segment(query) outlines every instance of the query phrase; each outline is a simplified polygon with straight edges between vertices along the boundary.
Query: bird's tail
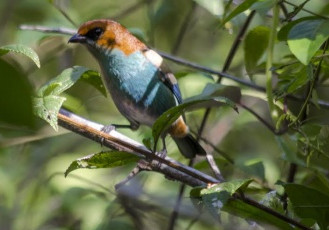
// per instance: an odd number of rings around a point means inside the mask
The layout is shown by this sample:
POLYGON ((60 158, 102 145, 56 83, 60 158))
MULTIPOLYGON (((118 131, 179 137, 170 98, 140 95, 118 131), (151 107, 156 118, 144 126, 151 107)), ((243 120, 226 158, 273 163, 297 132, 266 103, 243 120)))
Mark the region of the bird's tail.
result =
POLYGON ((178 148, 182 154, 183 155, 187 158, 193 158, 197 155, 206 155, 206 151, 203 148, 191 134, 187 134, 186 136, 181 138, 177 137, 173 137, 173 138, 176 143, 178 147, 178 148))

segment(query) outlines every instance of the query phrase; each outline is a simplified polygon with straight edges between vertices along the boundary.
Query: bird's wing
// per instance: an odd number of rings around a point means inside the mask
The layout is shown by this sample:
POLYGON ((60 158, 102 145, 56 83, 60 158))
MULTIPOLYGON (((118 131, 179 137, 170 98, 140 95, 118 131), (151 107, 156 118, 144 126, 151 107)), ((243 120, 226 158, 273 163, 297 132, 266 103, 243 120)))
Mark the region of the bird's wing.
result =
POLYGON ((163 59, 158 53, 151 49, 147 49, 143 51, 143 52, 146 58, 159 69, 158 76, 161 81, 169 88, 176 98, 179 104, 183 103, 182 102, 182 98, 180 90, 176 79, 173 73, 172 74, 168 68, 167 68, 163 62, 163 59))

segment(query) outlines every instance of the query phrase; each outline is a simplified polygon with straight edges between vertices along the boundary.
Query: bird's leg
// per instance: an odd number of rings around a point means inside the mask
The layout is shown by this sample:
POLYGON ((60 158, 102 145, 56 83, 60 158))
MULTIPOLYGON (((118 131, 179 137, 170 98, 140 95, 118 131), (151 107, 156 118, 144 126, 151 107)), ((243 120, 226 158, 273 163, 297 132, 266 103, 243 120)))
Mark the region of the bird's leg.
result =
MULTIPOLYGON (((161 136, 162 141, 163 145, 163 146, 162 150, 159 151, 155 153, 157 156, 164 159, 167 155, 167 152, 165 140, 165 135, 161 136)), ((155 167, 160 168, 161 164, 162 163, 158 161, 155 167)))
MULTIPOLYGON (((139 124, 134 122, 130 122, 130 124, 129 125, 117 124, 113 124, 102 126, 104 127, 100 130, 102 131, 109 134, 112 131, 118 129, 128 129, 126 128, 133 130, 137 130, 139 126, 139 124)), ((102 138, 101 142, 101 146, 102 144, 103 146, 104 138, 102 138)))
POLYGON ((107 133, 111 133, 110 132, 119 128, 119 129, 123 128, 121 129, 125 128, 132 129, 132 126, 130 125, 114 124, 109 124, 111 125, 106 125, 100 130, 107 133))
POLYGON ((163 146, 162 150, 157 153, 158 156, 162 158, 165 158, 167 156, 167 152, 165 140, 165 136, 163 136, 161 137, 163 145, 163 146))

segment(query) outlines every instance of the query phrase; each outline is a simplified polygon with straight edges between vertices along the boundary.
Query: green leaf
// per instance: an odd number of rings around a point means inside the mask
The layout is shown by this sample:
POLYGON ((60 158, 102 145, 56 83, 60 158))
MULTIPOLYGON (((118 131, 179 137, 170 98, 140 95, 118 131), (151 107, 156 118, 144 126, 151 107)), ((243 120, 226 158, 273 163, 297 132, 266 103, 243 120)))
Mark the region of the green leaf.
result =
POLYGON ((313 17, 314 16, 310 17, 303 17, 296 20, 290 22, 283 26, 278 32, 277 37, 279 41, 286 41, 288 40, 288 36, 289 32, 293 26, 294 26, 299 23, 303 21, 310 20, 318 19, 318 17, 313 17))
POLYGON ((302 218, 310 218, 316 220, 321 229, 327 229, 329 222, 329 196, 319 191, 302 185, 294 184, 283 184, 285 190, 292 204, 294 210, 297 215, 302 218))
POLYGON ((311 64, 305 66, 305 65, 300 64, 298 65, 293 65, 286 68, 286 70, 279 75, 278 89, 275 92, 276 99, 280 99, 288 94, 296 93, 295 92, 304 86, 310 81, 313 80, 313 68, 311 64))
POLYGON ((36 52, 32 49, 31 48, 21 44, 16 44, 18 45, 8 45, 0 47, 0 56, 5 54, 9 52, 13 52, 17 53, 22 54, 28 57, 36 64, 39 69, 40 67, 40 61, 38 56, 36 52))
POLYGON ((297 153, 298 151, 296 139, 295 137, 291 137, 287 135, 283 136, 276 136, 275 138, 278 143, 278 144, 282 151, 282 155, 283 159, 289 162, 297 164, 303 166, 305 166, 305 164, 302 160, 298 158, 297 153))
POLYGON ((276 191, 269 191, 261 201, 260 203, 272 209, 273 210, 282 214, 285 214, 284 207, 283 209, 283 204, 281 200, 279 195, 278 195, 276 191))
POLYGON ((65 70, 59 75, 40 88, 37 92, 37 96, 33 99, 34 109, 34 113, 41 118, 48 122, 56 131, 58 130, 57 121, 57 117, 59 110, 66 98, 58 96, 63 92, 75 84, 80 79, 92 85, 100 91, 103 95, 107 95, 105 89, 101 81, 100 75, 96 72, 88 69, 89 68, 79 66, 75 66, 65 70))
POLYGON ((263 210, 249 204, 239 199, 232 199, 232 195, 239 190, 244 190, 253 180, 234 180, 236 181, 227 182, 219 184, 207 189, 198 187, 191 190, 190 195, 194 199, 201 196, 205 207, 209 210, 211 214, 218 218, 219 210, 224 211, 237 216, 250 220, 261 221, 259 222, 270 224, 279 228, 279 229, 290 230, 295 229, 283 220, 275 216, 268 213, 263 210))
POLYGON ((134 154, 122 151, 107 151, 89 155, 78 159, 72 162, 70 166, 68 168, 65 173, 65 177, 71 172, 77 169, 84 168, 92 169, 103 168, 112 168, 125 165, 129 163, 136 162, 141 159, 139 158, 141 157, 134 155, 134 154))
POLYGON ((258 63, 258 62, 263 55, 266 50, 268 46, 269 41, 270 29, 267 27, 263 26, 259 26, 249 31, 245 39, 244 46, 244 57, 245 61, 246 69, 249 75, 252 75, 258 63))
POLYGON ((58 95, 72 86, 81 78, 83 74, 89 70, 88 68, 79 66, 74 66, 74 67, 66 69, 59 75, 40 88, 37 92, 37 94, 39 97, 51 95, 58 95))
POLYGON ((101 93, 103 94, 103 96, 107 97, 107 92, 102 81, 102 79, 100 73, 96 71, 92 70, 87 70, 89 71, 84 72, 81 78, 82 81, 87 83, 91 85, 95 88, 101 93))
POLYGON ((152 130, 152 134, 154 138, 155 146, 161 134, 169 128, 173 122, 175 122, 179 117, 181 115, 188 109, 195 109, 214 106, 228 105, 237 111, 237 108, 234 102, 233 102, 227 98, 223 97, 210 97, 198 96, 187 99, 186 99, 184 103, 170 109, 164 113, 157 119, 153 125, 152 130))
POLYGON ((206 188, 202 189, 198 188, 192 189, 191 193, 191 197, 195 197, 199 193, 203 202, 204 205, 210 213, 215 219, 219 219, 219 212, 220 210, 227 202, 236 191, 242 189, 244 189, 253 181, 250 179, 246 180, 234 180, 229 182, 225 182, 218 184, 215 185, 209 188, 206 188))
POLYGON ((255 10, 260 14, 265 16, 268 11, 273 8, 273 7, 276 3, 275 1, 271 0, 259 0, 249 8, 251 9, 249 10, 255 10))
POLYGON ((1 72, 0 77, 0 122, 2 123, 20 126, 25 126, 32 127, 34 123, 34 119, 32 107, 32 90, 31 86, 26 77, 13 66, 6 62, 0 59, 0 68, 1 72))
POLYGON ((239 87, 233 86, 228 86, 220 84, 214 83, 208 83, 205 87, 201 94, 201 96, 206 97, 210 97, 208 96, 215 97, 220 96, 225 97, 236 103, 240 102, 241 96, 241 90, 239 87))
POLYGON ((239 14, 245 11, 251 7, 254 3, 258 1, 259 0, 246 0, 244 1, 239 5, 225 18, 223 20, 221 24, 222 25, 223 25, 227 22, 231 20, 231 19, 235 17, 239 14))
POLYGON ((215 193, 221 201, 225 204, 227 200, 227 195, 231 196, 236 192, 239 190, 243 190, 254 180, 250 179, 246 179, 244 180, 236 179, 238 180, 233 180, 228 182, 224 182, 219 184, 217 184, 209 188, 202 189, 200 193, 201 196, 215 193))
POLYGON ((319 19, 315 20, 309 20, 300 22, 293 26, 289 32, 288 37, 288 44, 291 51, 296 57, 299 61, 305 65, 309 63, 311 59, 324 42, 329 36, 329 20, 319 19))
POLYGON ((263 180, 265 180, 265 168, 263 163, 261 159, 253 158, 255 159, 248 159, 248 160, 241 163, 237 163, 236 165, 240 167, 242 170, 250 175, 254 175, 258 177, 263 180))
POLYGON ((47 122, 57 131, 58 129, 57 120, 57 116, 60 109, 65 99, 64 97, 53 95, 48 95, 44 97, 37 97, 33 98, 34 111, 35 115, 36 115, 41 118, 47 122))
MULTIPOLYGON (((266 223, 275 226, 279 229, 284 230, 291 230, 296 229, 289 224, 285 221, 275 216, 268 213, 263 210, 251 205, 246 203, 241 200, 235 199, 230 199, 224 206, 221 210, 240 217, 241 217, 245 219, 258 221, 262 223, 266 223)), ((267 229, 268 225, 267 227, 265 224, 264 229, 267 229)))

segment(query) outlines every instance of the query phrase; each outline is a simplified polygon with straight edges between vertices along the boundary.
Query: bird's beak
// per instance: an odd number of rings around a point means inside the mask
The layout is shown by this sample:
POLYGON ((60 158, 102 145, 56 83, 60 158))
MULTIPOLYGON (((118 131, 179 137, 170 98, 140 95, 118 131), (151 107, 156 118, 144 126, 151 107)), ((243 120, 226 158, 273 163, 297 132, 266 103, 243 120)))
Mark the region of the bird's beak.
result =
POLYGON ((69 40, 68 43, 84 43, 86 41, 86 37, 77 33, 78 34, 73 35, 69 40))

